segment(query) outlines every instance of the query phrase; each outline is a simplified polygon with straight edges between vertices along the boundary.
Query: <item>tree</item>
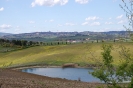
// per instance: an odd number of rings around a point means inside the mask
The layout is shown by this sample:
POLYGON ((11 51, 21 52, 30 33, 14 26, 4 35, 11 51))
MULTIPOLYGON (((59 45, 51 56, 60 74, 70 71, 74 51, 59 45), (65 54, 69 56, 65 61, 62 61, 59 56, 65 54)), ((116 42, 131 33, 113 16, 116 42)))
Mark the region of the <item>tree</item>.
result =
POLYGON ((60 44, 58 41, 58 46, 60 44))
POLYGON ((130 51, 130 50, 123 46, 119 46, 121 47, 120 57, 121 55, 121 63, 118 68, 116 72, 116 74, 120 76, 121 78, 121 80, 129 80, 132 82, 129 82, 128 88, 133 88, 133 57, 131 52, 130 51))
POLYGON ((12 42, 15 46, 16 43, 16 40, 12 40, 12 42))
POLYGON ((34 44, 33 43, 31 40, 29 43, 30 46, 34 44))
POLYGON ((53 45, 52 41, 51 44, 52 45, 53 45))
POLYGON ((40 42, 40 45, 43 45, 43 42, 40 42))
MULTIPOLYGON (((131 50, 124 48, 126 47, 122 47, 122 51, 121 56, 123 56, 124 60, 124 61, 119 68, 118 72, 121 71, 122 71, 121 74, 122 72, 122 77, 123 75, 125 79, 125 75, 127 79, 127 77, 130 78, 131 81, 128 87, 129 88, 133 88, 133 57, 129 51, 131 50)), ((129 31, 133 31, 133 0, 129 0, 129 7, 127 4, 124 0, 121 1, 124 3, 124 6, 120 5, 120 6, 124 11, 125 13, 126 11, 126 16, 128 20, 129 24, 129 28, 128 28, 125 26, 124 26, 129 33, 130 38, 133 42, 133 34, 129 31)))
POLYGON ((114 38, 114 43, 116 41, 114 38))
POLYGON ((126 0, 125 1, 123 0, 122 1, 124 5, 122 6, 121 4, 120 7, 122 8, 126 14, 126 16, 128 20, 129 24, 129 28, 127 28, 127 27, 123 25, 124 27, 127 31, 128 33, 129 31, 129 35, 132 41, 133 41, 133 34, 130 32, 133 31, 133 0, 129 0, 129 3, 127 3, 125 2, 126 0), (129 4, 129 7, 128 5, 129 4))
POLYGON ((21 45, 23 46, 27 46, 27 41, 25 40, 21 40, 21 45))
MULTIPOLYGON (((124 83, 123 85, 121 85, 117 84, 125 81, 130 81, 127 85, 127 87, 126 88, 133 88, 133 57, 131 52, 130 54, 130 50, 123 46, 124 45, 119 46, 121 50, 119 51, 120 57, 121 58, 120 61, 119 65, 117 67, 113 65, 114 60, 112 55, 111 54, 112 46, 110 45, 104 45, 102 46, 103 52, 101 53, 102 57, 103 63, 101 63, 101 65, 94 70, 94 72, 90 73, 94 76, 98 78, 106 84, 108 88, 125 88, 124 83)), ((126 2, 123 0, 122 1, 124 4, 124 6, 119 5, 121 6, 120 7, 126 12, 127 19, 128 17, 129 25, 130 27, 128 28, 124 26, 129 33, 130 33, 129 35, 132 40, 133 40, 133 34, 129 31, 133 30, 133 0, 129 0, 129 3, 131 7, 130 8, 128 7, 126 2)))
POLYGON ((119 51, 120 57, 120 58, 118 66, 116 66, 113 64, 114 60, 113 55, 112 57, 111 52, 113 48, 113 46, 111 45, 104 45, 102 46, 103 52, 101 53, 102 57, 102 64, 101 62, 99 66, 98 64, 98 67, 92 72, 91 73, 93 76, 99 79, 105 83, 106 85, 107 83, 107 87, 110 88, 125 88, 125 86, 123 83, 123 85, 119 85, 119 83, 121 83, 125 81, 130 81, 127 85, 126 83, 127 87, 126 88, 132 88, 133 88, 133 57, 131 52, 130 54, 130 50, 123 46, 124 45, 119 46, 121 50, 119 51))
POLYGON ((98 44, 98 40, 97 38, 97 42, 98 44))
POLYGON ((66 40, 66 44, 67 46, 67 42, 66 40))
POLYGON ((107 87, 110 88, 115 88, 120 86, 116 84, 120 81, 115 79, 117 78, 117 76, 114 70, 115 67, 114 67, 112 63, 113 63, 113 57, 111 55, 112 45, 104 45, 102 46, 103 52, 101 53, 102 55, 103 63, 101 63, 101 64, 98 68, 94 70, 95 71, 91 73, 93 76, 98 78, 106 84, 107 84, 107 87))

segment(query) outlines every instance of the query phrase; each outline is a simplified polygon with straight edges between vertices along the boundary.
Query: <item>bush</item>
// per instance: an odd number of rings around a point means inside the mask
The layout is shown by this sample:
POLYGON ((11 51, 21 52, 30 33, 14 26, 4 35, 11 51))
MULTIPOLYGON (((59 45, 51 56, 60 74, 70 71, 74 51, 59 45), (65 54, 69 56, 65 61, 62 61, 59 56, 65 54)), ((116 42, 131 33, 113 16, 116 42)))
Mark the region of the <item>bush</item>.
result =
POLYGON ((120 54, 121 58, 120 63, 117 67, 113 65, 114 60, 113 57, 114 56, 111 56, 112 45, 104 45, 102 46, 103 52, 102 51, 101 56, 102 54, 103 64, 100 64, 102 65, 96 68, 98 69, 93 70, 95 71, 91 73, 93 76, 99 79, 106 84, 108 88, 125 88, 125 85, 124 84, 122 85, 119 84, 125 81, 130 81, 130 80, 132 81, 127 84, 128 86, 128 88, 133 88, 133 76, 132 78, 133 74, 133 58, 129 52, 129 49, 127 49, 123 46, 120 46, 121 49, 120 54))

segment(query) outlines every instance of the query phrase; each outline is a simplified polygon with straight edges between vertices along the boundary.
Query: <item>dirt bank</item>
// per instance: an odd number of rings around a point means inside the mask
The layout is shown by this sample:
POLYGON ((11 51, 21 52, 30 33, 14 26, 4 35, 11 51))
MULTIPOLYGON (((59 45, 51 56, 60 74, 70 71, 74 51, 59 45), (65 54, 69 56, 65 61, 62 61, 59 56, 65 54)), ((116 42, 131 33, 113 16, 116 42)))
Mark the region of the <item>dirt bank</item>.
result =
POLYGON ((56 78, 52 78, 38 75, 26 73, 19 71, 8 69, 0 69, 0 88, 97 88, 95 87, 102 85, 98 83, 89 83, 85 82, 73 81, 64 79, 56 78))

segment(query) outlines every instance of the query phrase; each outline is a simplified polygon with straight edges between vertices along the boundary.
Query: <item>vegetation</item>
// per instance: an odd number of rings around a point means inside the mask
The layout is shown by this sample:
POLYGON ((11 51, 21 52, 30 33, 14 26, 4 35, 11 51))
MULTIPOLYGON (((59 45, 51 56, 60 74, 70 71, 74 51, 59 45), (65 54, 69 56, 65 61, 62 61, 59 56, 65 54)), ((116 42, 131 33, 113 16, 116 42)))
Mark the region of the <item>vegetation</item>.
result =
POLYGON ((8 52, 18 50, 23 49, 34 46, 42 45, 45 43, 41 42, 36 42, 24 40, 12 40, 4 39, 0 38, 0 52, 8 52))
POLYGON ((125 31, 117 31, 101 32, 94 32, 86 31, 84 32, 38 32, 30 33, 16 34, 6 35, 2 37, 0 36, 2 38, 3 38, 11 40, 24 40, 38 42, 38 41, 45 42, 56 42, 60 41, 58 42, 67 41, 85 41, 86 39, 93 40, 104 40, 102 39, 107 40, 121 39, 119 38, 125 39, 125 35, 127 40, 128 39, 130 38, 127 36, 127 32, 125 31))
MULTIPOLYGON (((114 66, 113 62, 117 59, 115 59, 114 60, 113 55, 111 55, 112 47, 111 45, 103 45, 102 48, 103 48, 103 52, 101 53, 102 55, 102 59, 103 63, 100 64, 96 70, 93 71, 95 72, 90 73, 94 76, 98 78, 106 84, 108 88, 133 88, 133 55, 130 53, 131 47, 130 50, 124 46, 122 44, 120 47, 121 50, 119 51, 120 55, 120 63, 116 66, 118 67, 114 66), (129 81, 129 83, 125 85, 127 85, 126 87, 123 83, 123 85, 120 85, 118 84, 125 81, 129 81)), ((124 4, 124 6, 122 6, 120 5, 122 9, 126 12, 126 16, 127 16, 129 22, 129 26, 132 26, 128 28, 127 28, 124 26, 129 33, 130 33, 129 35, 131 39, 132 40, 133 40, 132 38, 133 34, 129 32, 132 30, 133 30, 133 0, 129 0, 129 3, 131 7, 131 10, 127 5, 127 3, 123 0, 122 0, 124 4)))
MULTIPOLYGON (((102 56, 101 55, 100 53, 102 52, 101 47, 103 43, 80 43, 78 44, 59 45, 45 46, 37 46, 20 50, 16 51, 1 53, 0 54, 0 66, 2 66, 4 64, 8 64, 12 62, 12 65, 16 66, 27 65, 35 65, 39 64, 48 65, 56 65, 60 66, 66 63, 75 63, 80 65, 81 66, 96 66, 94 65, 98 62, 95 61, 102 61, 102 59, 100 58, 97 59, 99 60, 95 60, 91 59, 94 57, 90 54, 90 51, 94 52, 96 54, 93 56, 100 57, 102 56)), ((133 47, 132 43, 124 42, 123 43, 111 42, 110 44, 114 45, 117 50, 121 50, 119 49, 119 45, 123 44, 124 45, 128 48, 131 48, 132 53, 133 52, 132 45, 133 47)), ((119 61, 119 55, 118 51, 113 51, 112 54, 114 57, 115 58, 116 58, 114 63, 112 64, 118 65, 119 61)), ((103 42, 106 44, 108 44, 109 43, 103 42)))
POLYGON ((94 76, 98 78, 106 84, 107 84, 107 87, 110 88, 133 88, 133 57, 132 53, 130 53, 129 49, 128 49, 122 45, 120 47, 121 50, 119 52, 120 56, 119 61, 120 61, 118 65, 116 66, 112 63, 116 61, 116 60, 111 53, 112 50, 116 50, 114 49, 113 49, 112 45, 106 45, 108 44, 102 46, 103 52, 101 53, 102 55, 102 59, 103 63, 100 63, 98 67, 98 68, 95 69, 94 72, 90 73, 94 76), (120 85, 120 83, 122 83, 126 81, 130 82, 127 84, 120 85))
POLYGON ((133 36, 132 32, 133 28, 133 0, 129 0, 128 2, 130 3, 126 3, 126 1, 122 0, 122 1, 124 5, 122 6, 121 4, 120 6, 124 11, 126 13, 126 17, 127 17, 129 23, 129 27, 127 28, 124 24, 124 27, 129 34, 129 35, 131 39, 132 40, 133 40, 133 36), (129 5, 129 6, 128 7, 128 5, 129 5))
POLYGON ((34 43, 31 41, 29 42, 25 40, 10 40, 4 39, 0 39, 0 46, 7 47, 20 46, 27 47, 25 46, 30 46, 34 43))
POLYGON ((40 37, 38 33, 33 33, 33 37, 29 37, 29 34, 28 36, 24 38, 21 34, 17 40, 18 35, 11 35, 13 40, 0 39, 0 67, 15 66, 36 65, 56 65, 60 66, 67 63, 75 63, 79 65, 79 66, 98 67, 91 74, 96 77, 98 78, 106 84, 108 88, 133 88, 133 55, 129 52, 133 52, 133 45, 131 42, 127 42, 127 39, 132 40, 133 40, 133 35, 130 30, 133 30, 133 0, 130 0, 129 4, 131 5, 131 9, 128 7, 124 0, 122 0, 124 4, 124 7, 120 5, 122 9, 126 12, 126 15, 129 21, 129 26, 132 26, 128 28, 124 26, 129 33, 130 39, 127 36, 125 39, 125 35, 128 36, 125 32, 119 36, 119 34, 116 36, 110 34, 104 33, 100 33, 86 34, 85 35, 81 33, 73 34, 70 33, 69 36, 64 36, 68 33, 64 33, 64 35, 60 34, 58 37, 58 33, 53 33, 49 32, 51 36, 44 36, 45 34, 44 32, 40 37), (120 83, 126 81, 131 81, 127 84, 119 85, 120 83), (78 43, 72 44, 72 41, 80 41, 80 43, 78 43), (117 38, 122 42, 117 42, 117 38), (105 42, 109 40, 114 42, 105 42), (89 42, 85 40, 88 38, 89 42), (44 42, 38 42, 38 40, 42 41, 44 42), (35 46, 36 47, 32 47, 30 46, 35 46), (102 49, 101 51, 101 47, 102 45, 102 49), (32 48, 26 48, 30 47, 32 48), (32 41, 37 41, 35 42, 32 41), (19 50, 17 51, 14 50, 19 50))

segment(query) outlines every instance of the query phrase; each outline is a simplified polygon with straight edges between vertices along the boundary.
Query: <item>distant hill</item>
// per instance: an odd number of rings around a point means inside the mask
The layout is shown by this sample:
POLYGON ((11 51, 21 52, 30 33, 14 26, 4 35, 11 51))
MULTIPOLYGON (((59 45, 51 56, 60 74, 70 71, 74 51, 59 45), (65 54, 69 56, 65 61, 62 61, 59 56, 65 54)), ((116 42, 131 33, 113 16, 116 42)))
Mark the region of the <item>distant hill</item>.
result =
POLYGON ((0 32, 0 37, 8 35, 12 35, 13 34, 7 33, 0 32))
POLYGON ((119 37, 123 37, 127 36, 127 31, 117 31, 101 32, 95 32, 85 31, 83 32, 36 32, 30 33, 14 34, 3 33, 0 35, 4 37, 2 38, 11 39, 19 39, 31 41, 51 41, 66 40, 78 40, 89 39, 87 38, 94 40, 92 39, 96 40, 94 39, 101 39, 99 40, 104 39, 114 39, 119 37))

